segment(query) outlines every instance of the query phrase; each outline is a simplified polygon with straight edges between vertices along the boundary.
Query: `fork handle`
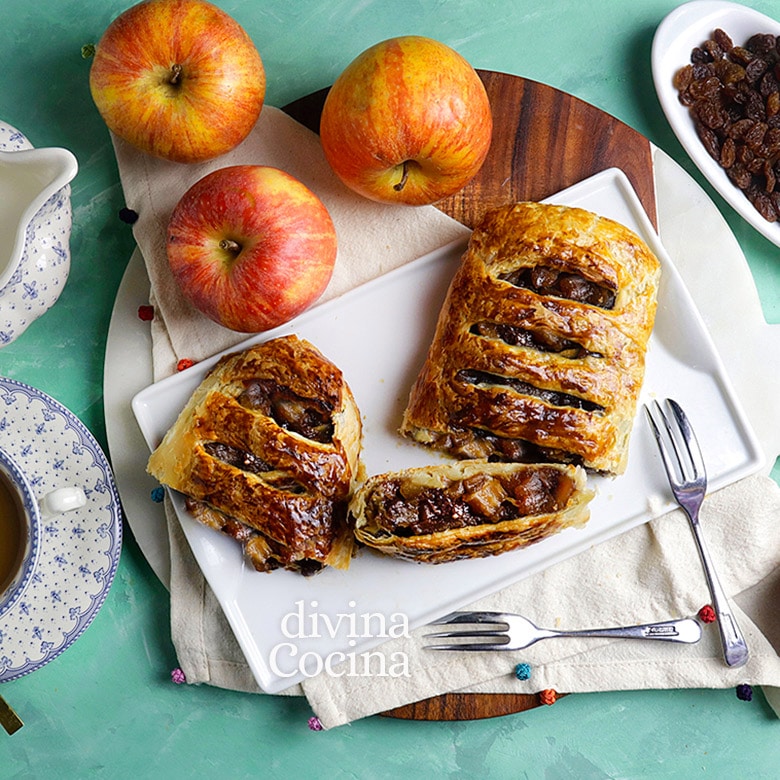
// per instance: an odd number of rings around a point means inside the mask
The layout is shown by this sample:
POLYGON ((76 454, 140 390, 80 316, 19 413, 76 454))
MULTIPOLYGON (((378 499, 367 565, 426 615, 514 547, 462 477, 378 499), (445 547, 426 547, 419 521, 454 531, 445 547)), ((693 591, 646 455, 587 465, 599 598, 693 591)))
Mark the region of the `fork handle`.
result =
POLYGON ((701 636, 701 626, 697 621, 691 618, 667 621, 624 627, 580 630, 560 632, 550 632, 550 636, 585 637, 622 638, 646 639, 691 644, 697 642, 701 636))
POLYGON ((728 599, 715 572, 715 569, 701 531, 698 516, 698 511, 690 511, 686 509, 712 600, 712 605, 716 615, 725 661, 729 667, 741 667, 747 663, 749 654, 746 642, 735 618, 731 611, 728 599))

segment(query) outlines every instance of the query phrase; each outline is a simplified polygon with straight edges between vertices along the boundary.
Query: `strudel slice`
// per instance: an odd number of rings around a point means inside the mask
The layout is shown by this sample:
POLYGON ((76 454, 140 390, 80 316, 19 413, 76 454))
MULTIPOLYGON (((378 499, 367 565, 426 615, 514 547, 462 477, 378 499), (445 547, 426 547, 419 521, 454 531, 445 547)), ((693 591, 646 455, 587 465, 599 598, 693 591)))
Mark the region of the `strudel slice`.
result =
POLYGON ((340 370, 309 343, 288 335, 222 358, 204 379, 148 461, 148 471, 163 484, 186 495, 188 508, 196 519, 237 539, 257 570, 268 571, 282 567, 310 575, 325 566, 347 568, 354 551, 354 539, 346 521, 347 503, 358 477, 362 430, 359 410, 340 370))
POLYGON ((586 476, 583 468, 561 464, 520 464, 462 460, 371 476, 355 494, 350 504, 350 513, 357 539, 366 545, 388 555, 422 562, 439 563, 460 559, 491 556, 537 542, 567 527, 584 525, 589 517, 588 503, 594 494, 585 488, 586 476))
POLYGON ((403 435, 459 457, 511 461, 548 461, 573 463, 615 476, 626 469, 629 440, 644 374, 646 349, 654 321, 661 264, 643 240, 621 224, 578 208, 526 202, 490 210, 476 229, 447 294, 427 357, 410 395, 401 426, 403 435))

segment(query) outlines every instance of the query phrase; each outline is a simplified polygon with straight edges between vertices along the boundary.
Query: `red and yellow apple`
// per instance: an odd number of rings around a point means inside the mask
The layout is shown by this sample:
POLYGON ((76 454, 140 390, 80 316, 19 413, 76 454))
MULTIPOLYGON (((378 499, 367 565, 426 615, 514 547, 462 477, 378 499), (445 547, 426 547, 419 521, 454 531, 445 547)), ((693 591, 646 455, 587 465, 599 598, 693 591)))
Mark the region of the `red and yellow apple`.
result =
POLYGON ((489 150, 492 132, 492 113, 484 85, 475 70, 460 54, 444 44, 423 36, 402 36, 381 42, 364 51, 347 66, 328 92, 321 116, 320 133, 323 150, 332 169, 347 186, 366 197, 382 202, 420 205, 432 203, 458 191, 478 172, 489 150))
POLYGON ((337 253, 337 239, 333 222, 324 204, 307 186, 284 171, 268 166, 238 165, 218 169, 204 176, 185 192, 172 212, 167 229, 167 256, 172 273, 184 295, 196 309, 226 328, 246 333, 264 331, 286 322, 309 307, 323 292, 332 275, 337 253))
POLYGON ((265 97, 265 72, 259 53, 246 31, 225 12, 205 0, 146 0, 125 11, 110 24, 97 44, 90 72, 90 88, 93 99, 108 128, 118 136, 148 154, 182 163, 202 162, 228 152, 246 138, 259 117, 265 97))

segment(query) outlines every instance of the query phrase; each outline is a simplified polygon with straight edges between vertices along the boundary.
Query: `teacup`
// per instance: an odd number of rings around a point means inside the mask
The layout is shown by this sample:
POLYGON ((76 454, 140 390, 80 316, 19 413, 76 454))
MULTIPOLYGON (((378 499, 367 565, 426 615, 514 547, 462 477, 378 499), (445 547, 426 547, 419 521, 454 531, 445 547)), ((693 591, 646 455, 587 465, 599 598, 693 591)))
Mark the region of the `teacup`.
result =
POLYGON ((87 499, 82 489, 77 487, 63 487, 55 489, 38 500, 24 471, 8 452, 0 448, 0 617, 9 610, 23 594, 32 578, 39 559, 41 527, 43 522, 59 514, 84 506, 87 499))

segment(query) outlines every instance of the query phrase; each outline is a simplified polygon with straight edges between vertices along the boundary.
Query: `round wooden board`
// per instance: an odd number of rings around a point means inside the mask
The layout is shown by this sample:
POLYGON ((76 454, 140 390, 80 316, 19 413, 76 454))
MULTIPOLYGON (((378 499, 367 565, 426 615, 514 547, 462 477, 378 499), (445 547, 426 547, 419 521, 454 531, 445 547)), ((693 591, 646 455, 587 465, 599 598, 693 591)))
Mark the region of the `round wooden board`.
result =
MULTIPOLYGON (((651 145, 644 136, 605 112, 572 96, 544 84, 508 74, 478 70, 490 100, 494 122, 493 139, 488 157, 478 175, 458 193, 434 205, 468 227, 474 228, 486 210, 499 205, 526 200, 538 201, 610 167, 620 168, 630 180, 653 225, 657 227, 657 219, 651 145)), ((493 694, 449 693, 406 705, 383 713, 390 717, 420 720, 466 720, 488 718, 527 710, 540 705, 538 694, 493 694)), ((321 110, 328 91, 327 87, 285 106, 285 112, 312 130, 318 133, 321 110)))

